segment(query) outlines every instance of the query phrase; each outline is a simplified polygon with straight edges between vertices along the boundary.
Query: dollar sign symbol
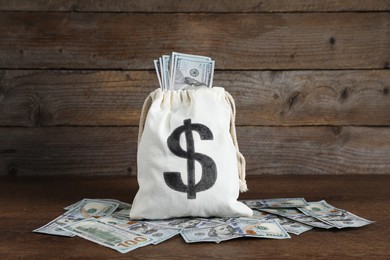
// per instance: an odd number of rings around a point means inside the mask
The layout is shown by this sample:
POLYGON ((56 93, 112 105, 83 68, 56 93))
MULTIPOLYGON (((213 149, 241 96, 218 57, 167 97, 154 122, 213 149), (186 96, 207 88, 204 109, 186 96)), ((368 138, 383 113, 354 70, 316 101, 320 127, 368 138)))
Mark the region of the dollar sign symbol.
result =
POLYGON ((183 125, 175 129, 171 135, 167 138, 167 143, 169 150, 177 156, 187 159, 187 185, 183 182, 180 172, 164 172, 164 179, 167 185, 172 189, 181 192, 187 192, 187 199, 196 199, 196 193, 207 190, 213 186, 217 177, 217 170, 215 162, 210 157, 203 154, 195 152, 194 142, 192 132, 195 131, 199 133, 201 140, 213 140, 213 135, 210 129, 206 126, 201 124, 191 123, 191 119, 185 119, 183 125), (201 164, 202 168, 202 174, 199 182, 195 184, 195 160, 201 164), (185 133, 187 151, 183 150, 180 145, 180 137, 183 132, 185 133))

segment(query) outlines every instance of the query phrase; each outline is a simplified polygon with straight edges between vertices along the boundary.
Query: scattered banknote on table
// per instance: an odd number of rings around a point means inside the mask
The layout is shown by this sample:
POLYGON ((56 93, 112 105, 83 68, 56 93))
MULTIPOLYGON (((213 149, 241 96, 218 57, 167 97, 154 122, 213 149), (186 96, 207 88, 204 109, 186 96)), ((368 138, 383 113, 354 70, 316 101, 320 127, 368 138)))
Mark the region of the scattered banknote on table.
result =
POLYGON ((294 208, 306 206, 307 204, 306 200, 303 198, 278 198, 274 199, 270 199, 252 200, 247 200, 241 201, 249 207, 256 208, 294 208))
POLYGON ((118 251, 122 253, 126 253, 133 250, 153 243, 153 239, 150 237, 137 232, 129 231, 131 230, 126 231, 115 226, 104 223, 97 220, 98 219, 90 218, 78 222, 72 223, 68 225, 63 227, 63 229, 74 234, 83 238, 102 245, 113 249, 118 251))
POLYGON ((49 234, 54 235, 67 236, 71 237, 76 235, 66 230, 62 229, 62 227, 71 223, 77 222, 81 220, 93 217, 99 217, 109 215, 115 211, 118 207, 119 203, 111 201, 106 200, 92 199, 85 199, 75 204, 73 204, 67 207, 68 211, 58 217, 45 225, 39 228, 34 230, 34 232, 49 234))
POLYGON ((263 212, 255 209, 253 209, 253 218, 261 220, 272 220, 276 221, 281 225, 283 229, 290 233, 297 235, 310 230, 314 227, 306 224, 305 224, 280 216, 272 214, 267 212, 263 212))
POLYGON ((153 61, 157 75, 158 81, 162 90, 177 90, 201 87, 212 87, 215 65, 215 61, 210 58, 210 57, 195 55, 173 52, 169 55, 163 55, 158 59, 153 61))
POLYGON ((342 209, 337 208, 324 201, 308 202, 303 198, 279 198, 275 199, 245 200, 241 201, 252 208, 254 213, 252 217, 229 217, 223 218, 219 217, 209 218, 193 217, 159 220, 133 220, 129 218, 131 204, 112 199, 83 199, 64 208, 66 212, 33 232, 70 237, 77 236, 110 248, 122 253, 126 253, 145 246, 159 244, 179 234, 187 243, 204 242, 210 242, 219 243, 223 241, 244 237, 274 239, 287 239, 291 238, 290 234, 299 235, 315 228, 327 229, 334 228, 346 228, 361 227, 373 223, 372 221, 362 218, 342 209))
POLYGON ((265 238, 278 239, 282 239, 291 238, 283 227, 279 223, 279 222, 274 220, 252 219, 248 219, 242 218, 237 220, 236 222, 243 232, 245 236, 252 237, 265 238))
POLYGON ((322 200, 317 202, 311 202, 307 205, 298 209, 308 216, 311 216, 317 219, 335 227, 339 228, 358 227, 362 227, 373 222, 363 218, 362 218, 351 213, 345 210, 339 209, 334 207, 326 202, 327 201, 322 200))
POLYGON ((187 243, 202 242, 213 242, 218 243, 223 241, 230 240, 236 238, 243 237, 243 232, 240 228, 235 222, 228 223, 230 224, 224 223, 216 223, 213 225, 208 227, 194 228, 186 228, 181 231, 181 235, 187 243))

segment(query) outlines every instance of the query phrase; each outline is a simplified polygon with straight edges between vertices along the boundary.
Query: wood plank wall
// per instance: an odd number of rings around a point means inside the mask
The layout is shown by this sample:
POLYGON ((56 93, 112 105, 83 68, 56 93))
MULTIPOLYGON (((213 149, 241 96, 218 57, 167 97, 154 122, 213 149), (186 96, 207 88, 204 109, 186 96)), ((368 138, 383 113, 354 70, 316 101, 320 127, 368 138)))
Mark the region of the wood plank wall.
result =
POLYGON ((306 0, 247 0, 181 1, 83 0, 36 0, 2 0, 0 4, 0 175, 127 175, 136 173, 137 126, 143 99, 158 86, 152 61, 156 57, 174 51, 211 56, 216 59, 215 85, 225 87, 236 99, 238 113, 237 126, 240 147, 247 160, 248 174, 390 174, 390 1, 386 0, 306 0))

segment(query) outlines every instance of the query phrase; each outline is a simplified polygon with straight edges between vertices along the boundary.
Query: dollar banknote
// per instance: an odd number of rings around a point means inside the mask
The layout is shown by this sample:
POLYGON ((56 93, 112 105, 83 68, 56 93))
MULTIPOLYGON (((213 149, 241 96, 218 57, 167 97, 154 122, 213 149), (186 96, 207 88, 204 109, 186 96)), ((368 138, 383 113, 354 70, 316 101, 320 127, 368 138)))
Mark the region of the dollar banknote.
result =
POLYGON ((113 249, 117 251, 122 253, 126 253, 136 249, 153 243, 154 240, 149 236, 136 232, 122 229, 115 226, 100 222, 96 219, 90 218, 78 222, 72 223, 61 228, 65 230, 83 238, 99 244, 113 249))
POLYGON ((105 216, 109 215, 115 211, 119 204, 119 203, 111 201, 106 200, 88 199, 83 199, 82 201, 72 204, 68 211, 41 227, 32 231, 34 232, 54 235, 65 236, 73 236, 73 234, 67 231, 64 231, 61 227, 87 218, 94 217, 98 217, 105 216))
POLYGON ((316 218, 309 216, 308 216, 301 212, 297 209, 291 208, 283 209, 281 208, 277 209, 263 208, 259 210, 266 212, 277 215, 294 220, 294 221, 318 228, 329 229, 334 227, 334 226, 326 222, 320 220, 316 218))
POLYGON ((134 231, 142 234, 147 235, 153 238, 153 244, 158 244, 167 240, 179 234, 182 229, 167 227, 160 226, 144 221, 140 221, 130 220, 127 218, 119 218, 112 215, 111 216, 99 218, 98 221, 101 222, 112 225, 125 230, 134 231))
POLYGON ((86 200, 101 201, 107 201, 117 203, 118 205, 116 209, 117 210, 119 210, 125 208, 131 208, 132 205, 128 203, 115 199, 103 199, 97 198, 93 199, 85 198, 83 199, 65 207, 64 206, 64 210, 69 210, 72 208, 78 207, 78 206, 86 200))
POLYGON ((160 88, 163 89, 163 85, 164 86, 162 81, 161 70, 160 59, 158 60, 154 60, 154 65, 156 72, 160 88))
POLYGON ((308 204, 304 198, 276 198, 274 199, 270 199, 250 200, 242 200, 243 203, 252 208, 293 208, 302 207, 308 204))
POLYGON ((253 209, 253 217, 214 217, 208 218, 192 217, 158 220, 131 220, 129 214, 132 204, 113 199, 84 199, 65 207, 66 212, 43 226, 32 231, 34 232, 62 236, 67 236, 71 237, 76 235, 97 243, 111 248, 123 253, 148 245, 161 243, 175 236, 180 234, 187 243, 202 242, 220 242, 236 238, 251 236, 261 238, 270 238, 279 239, 290 238, 289 233, 297 235, 315 228, 327 229, 334 228, 361 227, 374 222, 355 215, 345 210, 337 208, 329 204, 325 200, 313 202, 307 202, 302 198, 278 198, 274 199, 245 200, 243 202, 253 209))
POLYGON ((236 223, 232 222, 232 223, 219 224, 211 227, 195 228, 189 228, 183 229, 180 233, 183 238, 187 243, 202 242, 213 242, 217 243, 228 240, 241 237, 243 236, 243 232, 236 223))
POLYGON ((154 60, 154 65, 161 90, 176 90, 200 87, 211 87, 213 82, 215 63, 210 57, 180 53, 176 52, 173 52, 169 55, 163 55, 158 59, 154 60))
POLYGON ((173 64, 171 80, 171 88, 176 90, 185 89, 189 87, 198 87, 202 86, 207 87, 211 87, 212 85, 215 62, 213 61, 194 59, 182 56, 176 56, 173 64))
POLYGON ((297 235, 301 234, 312 229, 313 227, 284 217, 272 214, 267 212, 263 212, 255 209, 253 209, 253 214, 252 219, 265 220, 273 220, 278 222, 283 228, 285 230, 289 233, 291 233, 297 235))
POLYGON ((291 238, 290 236, 278 222, 279 221, 271 220, 251 219, 243 218, 239 218, 236 222, 241 229, 245 236, 252 237, 263 238, 280 239, 284 239, 291 238))
POLYGON ((46 224, 45 225, 33 230, 33 232, 46 234, 60 236, 72 237, 75 236, 73 233, 63 230, 61 227, 69 223, 69 219, 65 216, 62 215, 46 224))
POLYGON ((324 200, 320 201, 314 202, 309 202, 307 206, 301 207, 298 209, 308 216, 313 217, 334 226, 338 228, 361 227, 373 223, 372 221, 363 218, 353 214, 345 210, 340 209, 333 206, 329 204, 324 200))
POLYGON ((175 218, 177 219, 156 220, 147 220, 146 222, 150 223, 154 225, 163 226, 163 227, 181 229, 179 230, 185 229, 192 228, 211 227, 222 223, 216 220, 204 218, 175 218))

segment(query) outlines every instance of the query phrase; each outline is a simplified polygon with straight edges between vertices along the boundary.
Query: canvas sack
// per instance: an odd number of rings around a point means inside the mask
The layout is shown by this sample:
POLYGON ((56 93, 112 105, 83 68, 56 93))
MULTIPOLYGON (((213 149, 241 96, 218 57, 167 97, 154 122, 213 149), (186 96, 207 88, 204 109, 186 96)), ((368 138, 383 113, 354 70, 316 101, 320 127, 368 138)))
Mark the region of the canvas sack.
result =
POLYGON ((246 191, 245 172, 245 160, 238 148, 235 126, 235 107, 233 98, 222 87, 202 88, 166 91, 158 89, 151 93, 146 99, 142 110, 139 133, 137 160, 138 170, 137 177, 139 189, 134 200, 130 213, 131 219, 163 219, 188 216, 211 217, 215 216, 224 217, 252 216, 252 210, 242 203, 237 201, 240 191, 246 191))

